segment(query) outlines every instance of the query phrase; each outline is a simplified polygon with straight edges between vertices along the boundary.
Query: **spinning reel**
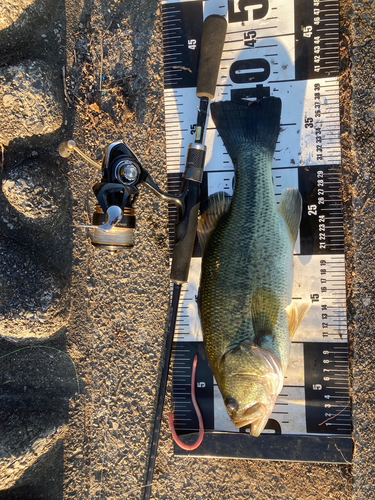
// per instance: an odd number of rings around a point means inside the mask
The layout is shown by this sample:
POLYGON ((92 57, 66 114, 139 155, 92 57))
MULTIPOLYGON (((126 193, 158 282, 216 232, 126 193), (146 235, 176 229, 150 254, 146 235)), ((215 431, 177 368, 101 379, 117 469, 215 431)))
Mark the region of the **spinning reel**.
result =
POLYGON ((92 187, 93 191, 98 203, 92 217, 92 226, 86 226, 94 230, 91 239, 93 245, 114 254, 134 246, 134 235, 136 220, 134 206, 139 194, 138 187, 144 183, 155 195, 167 202, 172 202, 177 206, 179 221, 188 218, 191 210, 188 194, 191 190, 191 181, 195 184, 202 181, 205 150, 205 146, 200 144, 190 144, 189 149, 188 160, 180 195, 176 196, 166 193, 160 189, 140 162, 132 150, 122 141, 113 142, 105 148, 102 165, 92 160, 79 149, 72 139, 59 145, 59 155, 67 159, 73 152, 78 154, 94 167, 102 171, 102 179, 92 187))

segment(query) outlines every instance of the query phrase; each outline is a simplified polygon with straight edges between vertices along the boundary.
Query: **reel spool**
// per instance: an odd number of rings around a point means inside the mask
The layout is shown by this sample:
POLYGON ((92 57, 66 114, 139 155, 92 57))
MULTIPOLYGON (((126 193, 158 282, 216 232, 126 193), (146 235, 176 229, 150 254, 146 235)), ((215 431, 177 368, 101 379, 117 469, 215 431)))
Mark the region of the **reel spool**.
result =
POLYGON ((134 208, 130 207, 125 207, 121 221, 114 226, 108 231, 103 230, 103 226, 107 223, 106 219, 106 215, 99 204, 97 206, 92 218, 92 226, 94 229, 91 239, 94 246, 106 250, 111 254, 115 254, 126 249, 134 246, 134 234, 136 221, 134 208))

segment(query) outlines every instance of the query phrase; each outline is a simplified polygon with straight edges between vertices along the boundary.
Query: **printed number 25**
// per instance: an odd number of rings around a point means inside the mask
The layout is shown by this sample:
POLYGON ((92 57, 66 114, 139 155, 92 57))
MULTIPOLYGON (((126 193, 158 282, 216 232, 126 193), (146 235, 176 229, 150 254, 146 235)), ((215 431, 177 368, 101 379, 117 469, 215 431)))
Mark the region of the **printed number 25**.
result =
POLYGON ((308 205, 308 216, 312 216, 315 215, 316 217, 317 213, 317 206, 315 205, 308 205))

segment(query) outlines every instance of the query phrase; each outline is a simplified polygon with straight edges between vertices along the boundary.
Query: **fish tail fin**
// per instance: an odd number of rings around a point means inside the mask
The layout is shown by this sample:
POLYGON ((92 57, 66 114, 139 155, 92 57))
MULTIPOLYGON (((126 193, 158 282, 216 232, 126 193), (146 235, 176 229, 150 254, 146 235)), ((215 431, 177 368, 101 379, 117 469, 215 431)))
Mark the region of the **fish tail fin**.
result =
POLYGON ((241 150, 241 146, 248 146, 252 144, 260 146, 274 154, 276 144, 280 129, 281 103, 281 99, 276 97, 267 97, 258 101, 244 102, 223 101, 211 103, 211 115, 218 131, 231 158, 235 162, 241 150))

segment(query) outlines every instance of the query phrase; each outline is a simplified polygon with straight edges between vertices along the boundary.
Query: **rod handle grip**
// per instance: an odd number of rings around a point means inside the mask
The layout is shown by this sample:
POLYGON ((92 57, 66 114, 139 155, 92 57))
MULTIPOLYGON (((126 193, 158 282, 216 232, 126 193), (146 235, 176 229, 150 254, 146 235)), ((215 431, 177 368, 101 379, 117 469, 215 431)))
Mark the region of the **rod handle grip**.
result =
POLYGON ((177 284, 181 284, 188 281, 191 259, 195 244, 201 193, 201 185, 203 177, 203 170, 205 161, 206 147, 203 145, 194 143, 189 145, 188 154, 185 172, 180 194, 184 197, 184 202, 181 216, 175 225, 175 240, 173 252, 171 271, 171 281, 177 284))
POLYGON ((214 98, 219 69, 227 28, 227 23, 224 17, 217 15, 211 15, 206 18, 203 25, 200 60, 198 73, 197 94, 198 98, 206 97, 211 100, 214 98))
POLYGON ((198 222, 198 215, 200 204, 199 200, 200 196, 198 183, 189 181, 191 182, 191 190, 196 193, 191 193, 193 198, 195 198, 194 202, 190 204, 188 215, 181 221, 175 224, 175 241, 171 269, 171 280, 173 283, 180 284, 187 282, 188 280, 191 259, 195 242, 198 222))

